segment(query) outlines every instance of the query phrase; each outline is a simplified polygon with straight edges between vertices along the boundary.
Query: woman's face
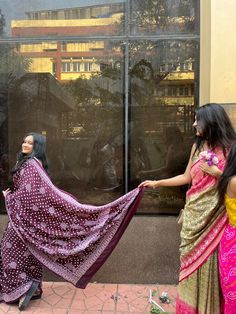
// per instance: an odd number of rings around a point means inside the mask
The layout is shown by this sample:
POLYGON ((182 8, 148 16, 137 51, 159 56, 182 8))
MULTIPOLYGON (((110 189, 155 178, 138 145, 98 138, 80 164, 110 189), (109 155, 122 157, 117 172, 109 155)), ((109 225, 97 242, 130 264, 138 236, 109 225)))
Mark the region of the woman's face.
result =
POLYGON ((31 135, 27 136, 24 140, 22 144, 22 153, 27 154, 31 154, 33 150, 33 137, 34 136, 31 135))
POLYGON ((201 136, 202 134, 201 130, 198 124, 197 118, 195 115, 195 120, 193 124, 193 126, 196 130, 196 134, 197 136, 201 136))

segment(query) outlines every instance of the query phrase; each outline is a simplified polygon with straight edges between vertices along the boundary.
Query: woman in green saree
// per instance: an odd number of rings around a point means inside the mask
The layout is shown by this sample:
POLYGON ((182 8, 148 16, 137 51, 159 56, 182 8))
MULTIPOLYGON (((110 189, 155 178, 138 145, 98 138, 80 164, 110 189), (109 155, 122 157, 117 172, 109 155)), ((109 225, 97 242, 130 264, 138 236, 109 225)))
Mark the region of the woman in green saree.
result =
POLYGON ((217 314, 221 313, 221 291, 219 279, 219 271, 217 255, 217 249, 224 230, 227 223, 227 217, 224 205, 217 208, 218 198, 217 186, 218 180, 222 173, 225 165, 227 154, 232 144, 236 139, 236 134, 229 119, 223 107, 217 104, 207 104, 197 109, 193 126, 196 130, 196 139, 191 151, 190 158, 185 173, 171 178, 155 181, 148 180, 141 183, 140 186, 152 188, 186 185, 184 184, 191 184, 186 196, 186 204, 183 211, 183 222, 181 231, 180 258, 180 271, 178 291, 178 295, 176 301, 176 313, 181 314, 217 314))

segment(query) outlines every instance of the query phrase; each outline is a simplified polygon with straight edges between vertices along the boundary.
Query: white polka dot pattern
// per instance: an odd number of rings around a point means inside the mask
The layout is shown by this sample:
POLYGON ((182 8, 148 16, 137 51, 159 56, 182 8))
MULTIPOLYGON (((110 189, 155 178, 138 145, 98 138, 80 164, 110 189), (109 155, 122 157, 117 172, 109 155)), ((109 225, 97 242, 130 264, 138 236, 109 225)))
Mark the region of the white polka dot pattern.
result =
POLYGON ((23 164, 22 168, 14 176, 14 191, 6 196, 6 205, 10 221, 1 243, 2 258, 1 263, 1 271, 6 273, 6 278, 1 275, 0 290, 0 300, 13 299, 16 295, 15 291, 23 291, 32 279, 41 281, 42 276, 42 264, 50 269, 68 281, 79 287, 85 287, 89 279, 104 262, 116 245, 133 215, 135 211, 142 194, 142 190, 136 189, 110 203, 103 206, 82 205, 72 196, 54 186, 47 174, 36 160, 32 159, 23 164))

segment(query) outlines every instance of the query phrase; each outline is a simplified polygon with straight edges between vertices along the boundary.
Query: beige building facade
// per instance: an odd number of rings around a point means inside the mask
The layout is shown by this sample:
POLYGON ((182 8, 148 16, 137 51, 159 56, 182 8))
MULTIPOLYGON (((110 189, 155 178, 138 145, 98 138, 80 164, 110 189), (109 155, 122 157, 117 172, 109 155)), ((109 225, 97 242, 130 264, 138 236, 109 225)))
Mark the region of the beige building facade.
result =
POLYGON ((234 34, 236 27, 236 2, 232 0, 221 1, 209 0, 202 0, 200 7, 200 79, 200 86, 199 90, 200 96, 200 105, 211 102, 226 104, 236 104, 236 62, 235 58, 236 50, 236 38, 234 34))

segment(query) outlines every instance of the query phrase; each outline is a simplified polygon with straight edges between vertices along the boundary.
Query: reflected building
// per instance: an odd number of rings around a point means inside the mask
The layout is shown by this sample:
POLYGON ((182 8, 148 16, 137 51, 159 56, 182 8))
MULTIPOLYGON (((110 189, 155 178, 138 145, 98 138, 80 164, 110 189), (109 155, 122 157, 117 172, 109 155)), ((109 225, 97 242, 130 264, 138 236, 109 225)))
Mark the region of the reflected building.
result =
MULTIPOLYGON (((64 83, 83 77, 89 79, 94 75, 99 75, 104 67, 109 67, 112 69, 116 69, 121 66, 120 59, 122 55, 122 45, 117 45, 113 48, 107 41, 99 40, 88 40, 89 36, 104 35, 108 36, 118 34, 123 27, 124 7, 124 2, 119 3, 64 9, 41 11, 31 11, 25 13, 28 19, 22 20, 12 20, 11 25, 12 37, 22 38, 27 37, 38 38, 42 37, 46 38, 52 36, 68 36, 72 37, 81 36, 87 40, 71 41, 55 41, 41 40, 19 44, 17 48, 18 53, 23 56, 30 59, 30 64, 29 71, 37 73, 50 73, 60 81, 64 83)), ((159 56, 159 51, 155 51, 154 58, 146 53, 143 57, 152 65, 156 63, 155 59, 158 55, 158 64, 156 68, 150 70, 155 72, 153 74, 161 78, 153 92, 153 102, 161 103, 167 105, 194 105, 194 65, 196 68, 196 61, 192 52, 184 59, 180 60, 176 59, 168 59, 168 56, 159 56)), ((183 19, 172 17, 173 21, 172 28, 184 24, 183 19)), ((139 57, 136 62, 136 64, 132 64, 130 72, 134 74, 139 64, 139 57)), ((148 73, 144 71, 142 79, 147 80, 148 73)), ((188 21, 193 20, 193 16, 188 21)), ((168 46, 164 49, 170 49, 168 46)))
MULTIPOLYGON (((17 50, 21 55, 31 59, 31 63, 29 71, 38 73, 41 72, 47 72, 52 74, 59 80, 64 82, 77 79, 82 76, 86 78, 90 78, 92 74, 100 72, 101 66, 100 60, 109 48, 105 41, 95 41, 97 40, 87 41, 89 36, 104 35, 108 36, 114 34, 120 26, 124 10, 124 3, 118 3, 107 5, 100 5, 89 7, 84 6, 80 8, 51 10, 26 12, 27 20, 12 20, 11 27, 12 37, 30 37, 35 38, 55 36, 65 36, 76 37, 80 36, 84 37, 84 41, 40 41, 20 44, 17 50)), ((113 58, 117 52, 113 50, 113 58)))
MULTIPOLYGON (((192 135, 192 122, 197 99, 198 76, 198 1, 183 3, 172 1, 163 13, 159 1, 150 3, 162 15, 161 23, 157 15, 152 15, 152 11, 147 11, 146 2, 129 1, 130 9, 127 15, 127 3, 118 1, 89 1, 97 4, 57 8, 52 5, 50 9, 32 9, 23 13, 25 17, 11 20, 10 25, 12 45, 10 49, 20 62, 24 61, 25 67, 21 73, 17 75, 9 95, 8 125, 9 129, 8 136, 13 139, 9 145, 10 162, 17 151, 17 142, 25 131, 32 129, 45 134, 50 145, 49 160, 57 159, 58 163, 52 162, 55 177, 60 185, 73 193, 77 185, 84 185, 86 202, 104 203, 104 197, 111 199, 138 184, 140 171, 150 171, 163 167, 169 149, 165 134, 169 127, 178 128, 187 143, 192 135), (186 38, 171 38, 169 34, 193 33, 197 35, 186 38), (33 112, 31 124, 27 124, 25 117, 31 111, 33 112), (61 177, 68 175, 68 186, 61 177), (96 191, 105 191, 101 196, 96 191), (57 158, 54 153, 59 148, 57 158), (17 107, 20 100, 21 108, 17 107), (14 118, 19 116, 19 122, 14 118)), ((154 196, 148 207, 150 212, 156 212, 156 204, 161 213, 165 206, 154 196)), ((169 211, 178 212, 179 202, 184 202, 184 192, 169 211)))
MULTIPOLYGON (((50 139, 61 138, 61 123, 62 115, 75 109, 75 103, 73 98, 61 88, 61 84, 49 73, 26 73, 14 82, 14 93, 11 89, 9 92, 8 123, 9 131, 8 135, 11 140, 8 147, 10 159, 14 159, 18 151, 18 145, 21 141, 22 136, 32 130, 36 132, 42 133, 50 139)), ((9 161, 12 163, 15 161, 11 160, 9 161)))

